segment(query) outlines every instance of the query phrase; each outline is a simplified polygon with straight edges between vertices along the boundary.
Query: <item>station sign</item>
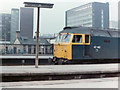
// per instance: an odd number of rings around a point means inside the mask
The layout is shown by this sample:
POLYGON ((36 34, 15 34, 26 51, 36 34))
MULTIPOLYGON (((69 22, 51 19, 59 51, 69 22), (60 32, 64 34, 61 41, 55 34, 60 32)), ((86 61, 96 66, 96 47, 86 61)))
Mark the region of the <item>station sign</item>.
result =
POLYGON ((47 8, 53 8, 53 5, 55 4, 45 3, 36 3, 28 2, 24 2, 26 8, 27 7, 34 7, 47 8))

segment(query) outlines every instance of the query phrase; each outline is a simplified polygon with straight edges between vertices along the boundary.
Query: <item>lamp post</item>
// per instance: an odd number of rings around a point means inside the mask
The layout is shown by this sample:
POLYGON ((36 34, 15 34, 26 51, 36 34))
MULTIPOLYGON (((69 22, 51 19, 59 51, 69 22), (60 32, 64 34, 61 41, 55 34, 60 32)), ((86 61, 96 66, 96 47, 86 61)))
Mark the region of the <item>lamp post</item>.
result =
POLYGON ((24 2, 26 8, 27 7, 31 7, 38 8, 38 12, 37 23, 37 31, 36 44, 36 55, 35 64, 35 68, 38 68, 38 64, 39 58, 38 60, 39 52, 39 21, 40 17, 39 12, 40 14, 40 8, 53 8, 53 5, 55 4, 46 3, 42 3, 28 2, 24 2))

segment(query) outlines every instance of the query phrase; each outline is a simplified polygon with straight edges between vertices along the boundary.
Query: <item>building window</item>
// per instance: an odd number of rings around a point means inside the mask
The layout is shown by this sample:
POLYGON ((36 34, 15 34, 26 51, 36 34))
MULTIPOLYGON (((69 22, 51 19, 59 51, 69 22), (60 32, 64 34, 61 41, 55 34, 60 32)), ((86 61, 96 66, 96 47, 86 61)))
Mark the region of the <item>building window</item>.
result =
POLYGON ((104 28, 104 19, 103 15, 104 13, 102 8, 101 13, 101 27, 104 28))
POLYGON ((34 55, 36 52, 36 46, 34 44, 34 55))
POLYGON ((28 49, 28 54, 31 54, 31 46, 29 44, 28 49))
POLYGON ((26 46, 24 44, 23 49, 23 53, 22 51, 23 54, 26 53, 26 46))

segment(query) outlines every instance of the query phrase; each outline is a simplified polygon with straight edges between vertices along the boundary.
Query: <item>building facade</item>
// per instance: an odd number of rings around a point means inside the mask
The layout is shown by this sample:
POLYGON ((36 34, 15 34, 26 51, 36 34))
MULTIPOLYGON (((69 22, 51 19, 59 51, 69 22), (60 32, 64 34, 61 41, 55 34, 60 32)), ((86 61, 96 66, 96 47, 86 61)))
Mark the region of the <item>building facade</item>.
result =
POLYGON ((11 14, 7 14, 3 13, 5 14, 0 14, 0 41, 10 41, 10 37, 11 25, 11 14))
POLYGON ((118 22, 116 21, 110 21, 109 25, 110 27, 111 28, 118 29, 118 22))
POLYGON ((120 30, 120 0, 118 3, 118 27, 120 30))
MULTIPOLYGON (((29 39, 22 37, 17 37, 13 43, 0 43, 0 55, 7 55, 5 54, 10 55, 17 55, 15 54, 20 55, 28 55, 28 54, 32 55, 33 53, 33 56, 36 52, 36 39, 29 39)), ((53 52, 53 45, 49 43, 46 39, 40 38, 39 43, 39 54, 44 54, 44 55, 48 54, 52 54, 53 52)))
POLYGON ((33 38, 33 12, 34 12, 32 8, 25 8, 21 7, 20 10, 20 32, 21 36, 29 38, 33 38))
POLYGON ((101 3, 97 2, 94 2, 90 3, 74 8, 67 11, 66 12, 66 27, 71 26, 81 26, 88 27, 103 28, 109 28, 109 3, 101 3))
MULTIPOLYGON (((13 44, 11 43, 8 44, 7 42, 7 44, 5 43, 0 44, 0 55, 6 55, 7 53, 7 55, 11 54, 9 55, 13 54, 13 55, 17 54, 21 55, 22 53, 22 55, 26 54, 24 55, 33 54, 33 56, 36 52, 35 53, 36 49, 36 42, 35 44, 31 44, 29 43, 23 44, 20 42, 19 41, 17 38, 16 40, 13 44)), ((47 45, 45 44, 39 44, 39 54, 46 54, 44 55, 49 54, 53 54, 53 48, 52 44, 47 45)))
POLYGON ((2 14, 0 14, 0 41, 2 41, 2 14))
POLYGON ((11 42, 13 42, 16 38, 16 31, 19 30, 19 9, 12 9, 11 12, 11 34, 12 38, 11 36, 11 42))
MULTIPOLYGON (((0 44, 0 55, 17 55, 15 54, 20 55, 32 55, 33 53, 33 56, 36 52, 36 41, 35 37, 34 40, 32 37, 32 39, 24 37, 23 38, 20 34, 20 31, 16 31, 16 37, 14 41, 10 43, 11 42, 5 42, 1 41, 0 44)), ((45 54, 43 55, 49 54, 53 54, 53 44, 51 44, 51 43, 47 41, 47 39, 40 37, 39 42, 39 54, 45 54)))

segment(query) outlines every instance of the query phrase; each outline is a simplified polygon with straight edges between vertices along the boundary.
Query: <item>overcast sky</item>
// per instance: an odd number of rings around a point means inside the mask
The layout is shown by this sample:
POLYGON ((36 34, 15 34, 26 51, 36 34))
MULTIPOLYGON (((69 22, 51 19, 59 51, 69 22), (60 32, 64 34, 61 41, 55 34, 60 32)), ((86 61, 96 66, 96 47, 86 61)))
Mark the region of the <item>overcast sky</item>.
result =
MULTIPOLYGON (((41 2, 49 3, 53 3, 54 5, 53 9, 41 9, 40 24, 40 31, 43 35, 44 32, 45 34, 50 33, 56 33, 60 31, 65 25, 65 11, 78 6, 82 5, 87 3, 96 1, 97 2, 109 2, 110 8, 110 20, 112 20, 117 21, 118 19, 118 1, 120 0, 84 0, 84 3, 83 0, 0 0, 0 13, 11 13, 11 8, 17 8, 24 7, 23 2, 38 2, 43 3, 41 2)), ((34 33, 36 30, 36 9, 33 10, 35 10, 34 17, 34 33)))

